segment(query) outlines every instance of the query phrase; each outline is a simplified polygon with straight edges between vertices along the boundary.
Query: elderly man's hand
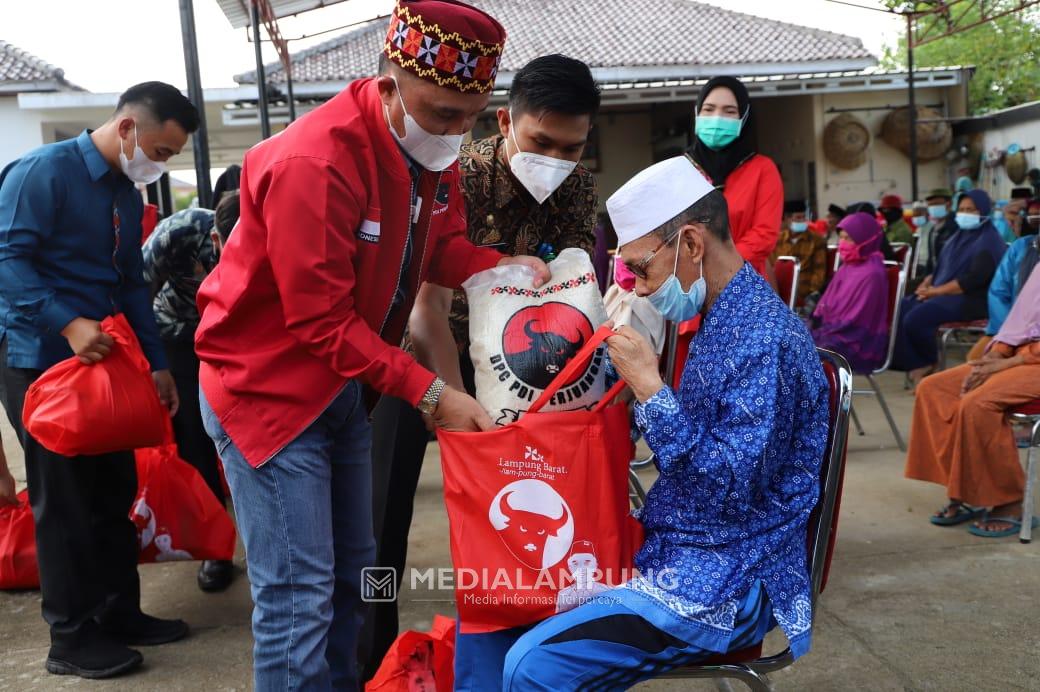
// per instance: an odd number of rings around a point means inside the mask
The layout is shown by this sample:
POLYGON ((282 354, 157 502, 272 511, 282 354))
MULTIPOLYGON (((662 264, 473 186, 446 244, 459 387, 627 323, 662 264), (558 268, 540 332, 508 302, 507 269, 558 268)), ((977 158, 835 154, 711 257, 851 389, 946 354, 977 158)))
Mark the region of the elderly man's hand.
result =
POLYGON ((542 259, 532 256, 521 255, 513 257, 504 257, 497 266, 516 265, 526 266, 531 269, 535 274, 534 283, 535 288, 542 286, 551 279, 551 273, 547 265, 542 259))
POLYGON ((658 358, 649 342, 641 335, 629 326, 624 326, 619 328, 615 334, 607 339, 610 359, 618 373, 629 386, 639 401, 644 402, 658 392, 664 385, 658 371, 658 358))

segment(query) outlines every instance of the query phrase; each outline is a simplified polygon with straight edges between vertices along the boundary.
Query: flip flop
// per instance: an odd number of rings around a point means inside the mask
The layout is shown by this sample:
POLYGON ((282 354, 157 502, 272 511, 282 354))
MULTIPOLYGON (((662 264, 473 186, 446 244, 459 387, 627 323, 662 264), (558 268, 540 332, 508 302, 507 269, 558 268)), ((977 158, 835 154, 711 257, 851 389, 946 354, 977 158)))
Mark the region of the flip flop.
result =
MULTIPOLYGON (((999 538, 1011 536, 1018 534, 1021 528, 1022 523, 1020 520, 1009 517, 989 517, 988 513, 984 513, 982 520, 983 522, 994 521, 1010 524, 1009 528, 992 531, 980 528, 974 525, 969 528, 969 533, 976 536, 990 538, 999 538)), ((1040 524, 1040 518, 1034 516, 1032 519, 1032 527, 1037 528, 1040 524)))
POLYGON ((980 508, 976 508, 963 503, 953 503, 951 502, 940 510, 941 515, 933 515, 929 518, 931 523, 938 526, 953 526, 961 524, 984 515, 986 510, 980 508), (953 516, 947 516, 948 511, 954 507, 958 508, 956 512, 953 516))

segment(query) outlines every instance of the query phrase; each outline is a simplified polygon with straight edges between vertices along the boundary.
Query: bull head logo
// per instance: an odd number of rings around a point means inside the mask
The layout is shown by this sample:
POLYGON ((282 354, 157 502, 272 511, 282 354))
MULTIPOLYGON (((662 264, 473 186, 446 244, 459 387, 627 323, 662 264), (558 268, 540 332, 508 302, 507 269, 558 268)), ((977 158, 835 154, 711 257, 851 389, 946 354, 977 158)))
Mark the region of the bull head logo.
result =
POLYGON ((504 352, 507 363, 514 374, 526 384, 537 389, 545 389, 566 364, 592 335, 593 329, 587 317, 578 309, 563 303, 549 302, 543 305, 525 308, 517 312, 507 323, 503 337, 504 352))
POLYGON ((509 484, 498 493, 489 511, 489 517, 503 542, 515 558, 528 567, 537 570, 546 569, 553 566, 566 556, 572 542, 574 529, 572 515, 563 498, 550 486, 541 480, 525 479, 509 484))

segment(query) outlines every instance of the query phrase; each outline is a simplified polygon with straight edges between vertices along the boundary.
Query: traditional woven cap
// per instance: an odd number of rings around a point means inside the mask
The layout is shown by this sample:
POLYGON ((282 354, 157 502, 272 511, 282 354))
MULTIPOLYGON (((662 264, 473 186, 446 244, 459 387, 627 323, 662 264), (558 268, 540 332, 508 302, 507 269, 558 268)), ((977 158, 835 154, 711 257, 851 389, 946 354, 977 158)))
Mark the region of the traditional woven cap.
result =
POLYGON ((606 205, 612 223, 617 234, 619 248, 652 232, 677 216, 712 191, 714 187, 689 159, 684 156, 677 156, 657 163, 643 170, 627 182, 607 200, 606 205))
POLYGON ((493 89, 506 39, 506 32, 499 22, 481 10, 454 0, 398 0, 392 15, 384 47, 384 53, 389 60, 403 69, 439 86, 465 93, 488 93, 493 89))

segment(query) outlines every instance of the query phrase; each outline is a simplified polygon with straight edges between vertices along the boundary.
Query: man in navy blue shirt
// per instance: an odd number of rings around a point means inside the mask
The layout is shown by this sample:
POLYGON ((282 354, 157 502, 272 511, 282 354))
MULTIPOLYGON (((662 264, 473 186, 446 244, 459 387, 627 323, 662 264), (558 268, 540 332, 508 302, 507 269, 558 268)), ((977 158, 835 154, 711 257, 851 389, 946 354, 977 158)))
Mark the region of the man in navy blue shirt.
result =
POLYGON ((50 625, 51 647, 46 663, 48 672, 94 678, 114 677, 140 665, 142 656, 127 646, 161 644, 185 637, 188 627, 180 620, 160 620, 141 613, 136 529, 128 517, 138 484, 132 451, 68 459, 45 449, 24 430, 21 421, 25 391, 44 370, 73 355, 88 364, 102 361, 110 351, 112 339, 100 330, 100 319, 121 312, 128 318, 151 365, 159 396, 173 416, 179 403, 162 346, 142 268, 141 238, 142 198, 135 185, 151 183, 164 173, 166 160, 179 153, 198 124, 198 113, 176 88, 156 81, 136 85, 120 96, 114 115, 98 129, 30 152, 0 172, 0 371, 3 405, 24 449, 30 503, 35 521, 44 620, 50 625))

